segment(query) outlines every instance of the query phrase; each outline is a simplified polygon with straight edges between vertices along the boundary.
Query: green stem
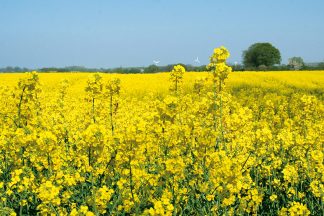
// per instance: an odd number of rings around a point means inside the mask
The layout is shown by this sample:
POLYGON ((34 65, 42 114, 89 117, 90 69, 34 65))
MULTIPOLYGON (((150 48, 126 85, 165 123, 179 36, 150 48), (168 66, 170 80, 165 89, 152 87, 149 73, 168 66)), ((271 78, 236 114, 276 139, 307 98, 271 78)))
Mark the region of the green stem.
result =
POLYGON ((88 161, 90 167, 91 165, 91 148, 89 145, 88 152, 88 161))
MULTIPOLYGON (((214 111, 213 114, 213 123, 214 131, 216 131, 217 125, 217 121, 216 117, 217 115, 216 110, 217 112, 217 106, 216 102, 217 98, 217 91, 216 93, 217 89, 216 82, 214 79, 213 86, 213 97, 214 95, 213 106, 214 111)), ((216 135, 215 148, 216 149, 218 149, 218 140, 216 135)))
POLYGON ((131 154, 129 157, 129 162, 130 176, 130 187, 132 198, 133 202, 134 200, 133 185, 133 181, 132 176, 133 178, 132 174, 131 159, 131 154))
POLYGON ((110 115, 111 127, 112 135, 114 135, 114 131, 113 116, 113 96, 111 92, 110 99, 110 115))
POLYGON ((95 99, 93 96, 92 101, 92 109, 93 119, 94 123, 96 123, 95 114, 95 99))
POLYGON ((22 90, 22 93, 21 93, 19 102, 18 107, 18 114, 17 112, 18 118, 18 128, 21 128, 21 122, 20 124, 21 116, 21 110, 22 102, 24 95, 24 91, 25 93, 26 86, 24 86, 22 90))
POLYGON ((226 146, 224 140, 224 135, 223 124, 223 120, 222 116, 223 118, 222 111, 223 111, 222 108, 222 94, 220 94, 220 127, 221 137, 221 141, 223 144, 224 149, 226 149, 226 146))

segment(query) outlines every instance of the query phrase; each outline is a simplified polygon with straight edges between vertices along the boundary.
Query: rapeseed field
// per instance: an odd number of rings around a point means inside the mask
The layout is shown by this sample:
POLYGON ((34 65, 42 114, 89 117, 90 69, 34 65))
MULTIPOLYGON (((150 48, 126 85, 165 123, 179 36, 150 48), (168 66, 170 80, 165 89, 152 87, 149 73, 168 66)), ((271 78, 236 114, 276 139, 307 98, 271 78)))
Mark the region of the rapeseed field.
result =
POLYGON ((324 133, 324 71, 250 72, 233 72, 226 63, 229 53, 225 47, 214 49, 208 68, 209 72, 187 72, 181 65, 175 66, 171 73, 143 74, 53 73, 0 74, 0 215, 220 215, 324 215, 324 176, 323 155, 324 133))

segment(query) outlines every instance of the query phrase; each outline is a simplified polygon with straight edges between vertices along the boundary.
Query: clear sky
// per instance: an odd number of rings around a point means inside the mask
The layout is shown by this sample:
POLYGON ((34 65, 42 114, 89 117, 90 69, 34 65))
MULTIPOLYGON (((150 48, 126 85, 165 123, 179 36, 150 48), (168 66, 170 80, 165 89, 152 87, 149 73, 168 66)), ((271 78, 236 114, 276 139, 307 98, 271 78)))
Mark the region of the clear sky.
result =
POLYGON ((307 62, 324 61, 324 0, 199 0, 60 0, 0 0, 0 67, 15 66, 35 68, 55 66, 60 67, 74 65, 92 67, 146 66, 152 64, 154 60, 160 60, 160 65, 179 63, 194 64, 193 60, 198 56, 202 64, 206 64, 213 48, 223 45, 229 49, 231 54, 229 62, 241 62, 242 51, 248 48, 254 42, 270 42, 280 50, 284 64, 291 56, 300 56, 307 62))

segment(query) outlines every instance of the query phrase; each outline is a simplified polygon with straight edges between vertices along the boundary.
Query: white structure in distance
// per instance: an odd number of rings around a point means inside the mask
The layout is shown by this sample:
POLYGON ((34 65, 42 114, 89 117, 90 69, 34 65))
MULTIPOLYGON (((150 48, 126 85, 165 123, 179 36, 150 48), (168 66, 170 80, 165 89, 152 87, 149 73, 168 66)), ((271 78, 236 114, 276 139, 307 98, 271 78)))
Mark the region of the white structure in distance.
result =
POLYGON ((200 62, 198 57, 193 61, 198 64, 200 63, 200 62))

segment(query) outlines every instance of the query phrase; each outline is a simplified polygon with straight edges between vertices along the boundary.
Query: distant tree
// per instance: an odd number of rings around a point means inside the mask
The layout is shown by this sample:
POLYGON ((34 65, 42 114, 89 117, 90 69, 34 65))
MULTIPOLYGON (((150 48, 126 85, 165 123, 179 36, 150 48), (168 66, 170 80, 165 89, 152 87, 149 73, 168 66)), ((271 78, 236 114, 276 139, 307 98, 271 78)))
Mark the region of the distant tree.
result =
POLYGON ((242 71, 244 67, 242 66, 244 65, 237 63, 233 63, 235 64, 229 64, 232 68, 233 71, 242 71))
POLYGON ((256 68, 262 65, 266 66, 267 67, 272 66, 275 64, 280 64, 281 60, 281 58, 280 51, 271 44, 269 43, 256 43, 252 45, 247 50, 243 52, 243 62, 245 67, 254 67, 256 68))
POLYGON ((196 71, 202 72, 200 71, 206 71, 206 65, 203 65, 196 67, 196 71))
POLYGON ((296 70, 300 70, 304 65, 304 62, 302 58, 300 57, 291 57, 293 58, 289 58, 288 61, 288 66, 296 70))
POLYGON ((169 64, 169 65, 164 66, 162 70, 168 72, 169 72, 173 69, 174 65, 173 64, 169 64))
POLYGON ((151 73, 158 72, 159 71, 159 67, 155 65, 151 65, 147 67, 144 69, 145 74, 146 73, 151 73))
POLYGON ((193 71, 193 66, 189 65, 186 65, 182 63, 177 63, 179 64, 169 64, 165 66, 160 66, 160 70, 162 71, 169 72, 173 70, 174 66, 179 65, 180 65, 184 67, 186 71, 193 71))
POLYGON ((258 65, 258 70, 262 71, 266 71, 268 69, 266 65, 260 65, 259 67, 258 65))
POLYGON ((323 70, 324 70, 324 62, 320 62, 318 65, 318 69, 323 70))
POLYGON ((15 72, 14 68, 10 66, 9 66, 5 68, 5 71, 8 72, 15 72))
POLYGON ((136 68, 132 67, 130 68, 125 68, 120 72, 123 73, 127 73, 125 74, 134 73, 140 73, 141 72, 139 68, 136 68))

